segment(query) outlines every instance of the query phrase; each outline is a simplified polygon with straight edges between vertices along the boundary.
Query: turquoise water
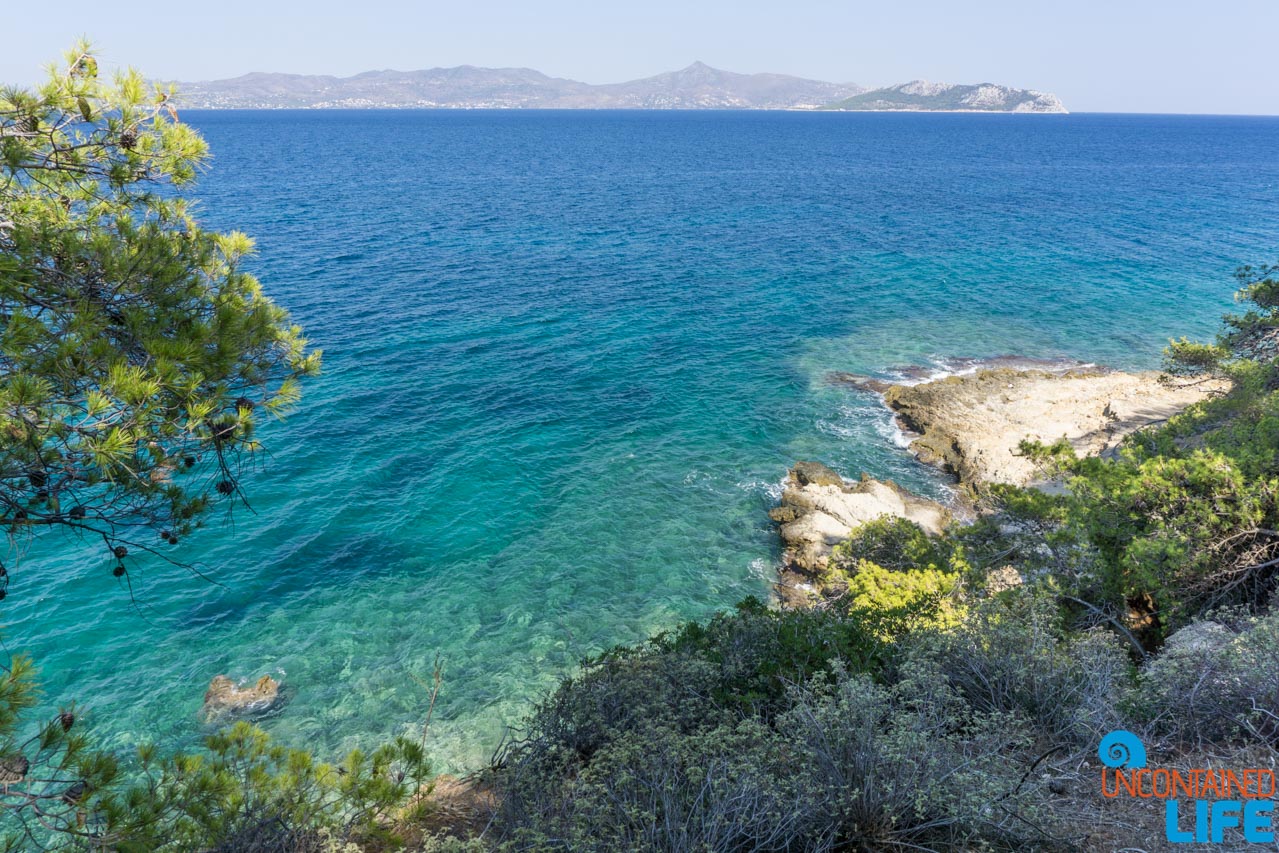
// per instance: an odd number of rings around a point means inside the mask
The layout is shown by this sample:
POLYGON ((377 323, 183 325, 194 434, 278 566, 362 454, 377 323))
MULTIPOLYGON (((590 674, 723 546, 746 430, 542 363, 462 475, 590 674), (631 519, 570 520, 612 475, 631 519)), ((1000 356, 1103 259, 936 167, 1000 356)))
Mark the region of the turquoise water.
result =
POLYGON ((1235 264, 1279 260, 1279 120, 1201 117, 897 115, 750 113, 227 112, 186 115, 209 139, 216 157, 199 190, 207 224, 244 230, 258 238, 257 273, 326 352, 326 369, 291 420, 262 430, 271 455, 248 485, 254 511, 216 518, 172 552, 207 569, 217 586, 157 561, 134 565, 135 605, 94 544, 59 537, 28 546, 3 604, 7 647, 31 649, 45 665, 49 702, 83 701, 98 734, 118 747, 142 739, 188 744, 202 732, 196 714, 211 676, 277 674, 292 700, 267 726, 286 740, 330 752, 415 726, 425 712, 424 678, 438 651, 446 670, 430 742, 445 767, 473 766, 486 758, 504 730, 583 656, 767 591, 778 549, 766 515, 790 462, 811 457, 943 495, 944 483, 903 455, 877 402, 826 383, 828 370, 874 371, 951 356, 1068 356, 1128 367, 1152 366, 1169 335, 1207 336, 1228 304, 1235 264))

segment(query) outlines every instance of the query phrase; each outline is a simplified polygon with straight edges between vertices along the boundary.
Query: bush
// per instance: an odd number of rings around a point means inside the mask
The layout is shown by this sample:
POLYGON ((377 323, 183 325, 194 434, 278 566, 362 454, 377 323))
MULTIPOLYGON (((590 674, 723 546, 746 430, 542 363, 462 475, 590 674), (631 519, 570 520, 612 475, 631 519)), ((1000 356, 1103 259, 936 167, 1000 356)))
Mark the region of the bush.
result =
POLYGON ((721 688, 721 669, 709 661, 685 651, 647 651, 640 653, 615 652, 594 662, 587 662, 579 678, 568 680, 534 711, 530 729, 536 733, 539 749, 562 751, 581 761, 588 761, 619 732, 634 730, 642 725, 660 726, 686 734, 728 720, 728 713, 713 697, 721 688))
POLYGON ((961 617, 962 608, 956 601, 959 584, 958 572, 949 573, 933 568, 902 570, 889 570, 863 559, 848 578, 847 587, 851 606, 860 611, 878 613, 897 617, 911 628, 927 627, 942 628, 955 625, 961 617))
POLYGON ((838 568, 850 573, 864 560, 892 570, 931 569, 935 571, 956 572, 966 566, 963 549, 956 538, 931 536, 915 523, 903 518, 885 517, 868 522, 856 529, 846 541, 835 546, 832 552, 832 563, 838 568))
POLYGON ((1016 713, 1031 723, 1036 734, 1056 744, 1086 746, 1119 723, 1117 707, 1129 682, 1129 664, 1121 644, 1110 631, 1098 628, 1076 634, 1064 633, 1057 624, 1059 614, 1051 597, 1025 588, 1014 588, 980 604, 953 630, 920 635, 912 640, 908 656, 937 672, 978 713, 1016 713))
MULTIPOLYGON (((1027 706, 1046 716, 1049 704, 1029 681, 1049 675, 1083 646, 1049 646, 1004 674, 1006 646, 1027 640, 995 619, 1007 635, 991 644, 971 635, 921 632, 906 644, 905 660, 875 633, 883 628, 867 610, 774 612, 748 601, 737 611, 589 662, 578 677, 568 680, 531 717, 527 736, 505 749, 493 776, 500 807, 496 830, 500 840, 522 850, 790 850, 872 849, 920 843, 954 844, 976 840, 1008 849, 1024 849, 1035 840, 1021 831, 1039 793, 1021 778, 1031 763, 1026 744, 1037 731, 1022 718, 1027 706), (961 673, 985 672, 1010 684, 995 703, 969 703, 961 673), (975 670, 963 670, 965 643, 976 643, 984 656, 975 670), (925 635, 935 637, 931 656, 920 653, 925 635), (841 653, 853 650, 851 666, 841 653)), ((1042 688, 1048 690, 1071 679, 1057 679, 1042 688)))
POLYGON ((1223 612, 1188 626, 1172 636, 1160 655, 1146 666, 1140 676, 1138 693, 1132 706, 1134 715, 1180 745, 1202 748, 1208 745, 1250 743, 1274 745, 1279 735, 1279 612, 1259 617, 1223 612))
MULTIPOLYGON (((758 813, 761 822, 774 799, 756 799, 760 791, 746 784, 752 771, 771 790, 785 774, 771 770, 764 753, 744 750, 742 732, 762 733, 787 706, 790 686, 829 670, 836 659, 855 671, 883 672, 890 648, 877 636, 875 619, 864 622, 833 611, 775 611, 749 599, 732 612, 658 636, 644 645, 616 649, 584 663, 581 674, 564 682, 530 717, 527 736, 504 751, 496 779, 505 831, 524 840, 555 838, 578 820, 602 821, 619 800, 649 816, 660 804, 639 804, 636 784, 657 786, 663 816, 682 815, 698 824, 686 830, 709 843, 725 839, 718 797, 725 797, 758 813), (716 770, 710 782, 696 775, 709 767, 716 770)), ((623 848, 636 839, 639 825, 621 813, 607 818, 623 848)), ((762 823, 754 831, 770 835, 762 823)))
POLYGON ((793 707, 782 717, 779 727, 801 752, 810 795, 820 806, 824 819, 822 829, 836 838, 840 849, 878 850, 943 844, 948 849, 995 845, 1008 849, 1028 849, 1032 841, 1024 831, 1038 791, 1021 783, 1022 767, 1016 759, 1025 755, 1030 740, 1016 715, 974 712, 937 672, 913 665, 901 680, 892 686, 879 685, 866 676, 837 671, 832 679, 819 678, 793 692, 793 707))
POLYGON ((242 721, 206 739, 207 753, 181 754, 156 762, 153 751, 143 750, 143 779, 118 793, 107 793, 96 803, 116 839, 115 848, 121 851, 186 850, 245 851, 318 851, 335 841, 394 843, 385 821, 427 782, 429 767, 420 743, 401 738, 368 754, 356 749, 338 766, 317 762, 309 752, 275 745, 264 731, 242 721))
POLYGON ((785 702, 787 686, 805 681, 817 673, 830 672, 831 662, 837 659, 852 671, 875 674, 883 671, 893 656, 893 646, 883 638, 899 632, 894 614, 862 610, 771 610, 756 599, 747 599, 732 613, 718 615, 705 624, 689 623, 673 634, 659 637, 654 649, 690 653, 713 664, 718 669, 711 696, 717 704, 744 714, 751 713, 770 717, 785 702))
POLYGON ((1029 849, 1035 840, 1025 831, 1041 792, 1023 779, 1029 766, 1029 730, 1015 714, 974 712, 939 673, 914 664, 891 686, 836 664, 828 672, 787 690, 786 709, 769 724, 757 717, 690 730, 643 722, 617 732, 584 763, 568 750, 550 747, 537 739, 513 751, 497 772, 501 804, 497 829, 499 839, 519 850, 646 851, 725 851, 877 849, 932 844, 951 846, 973 842, 1004 849, 1029 849))
POLYGON ((39 697, 37 669, 28 656, 16 654, 0 672, 0 848, 7 850, 29 849, 33 845, 61 836, 64 841, 96 830, 84 825, 86 807, 93 803, 98 792, 109 788, 119 780, 119 765, 113 757, 93 750, 73 707, 35 721, 29 717, 37 706, 39 697))
POLYGON ((814 825, 817 805, 798 788, 798 779, 783 743, 773 732, 754 720, 689 734, 658 726, 645 726, 617 735, 579 775, 537 780, 519 779, 515 787, 527 790, 527 782, 548 785, 535 810, 527 810, 528 798, 512 799, 509 787, 502 808, 506 826, 513 828, 507 839, 518 849, 590 851, 750 851, 821 848, 798 843, 821 834, 814 825))

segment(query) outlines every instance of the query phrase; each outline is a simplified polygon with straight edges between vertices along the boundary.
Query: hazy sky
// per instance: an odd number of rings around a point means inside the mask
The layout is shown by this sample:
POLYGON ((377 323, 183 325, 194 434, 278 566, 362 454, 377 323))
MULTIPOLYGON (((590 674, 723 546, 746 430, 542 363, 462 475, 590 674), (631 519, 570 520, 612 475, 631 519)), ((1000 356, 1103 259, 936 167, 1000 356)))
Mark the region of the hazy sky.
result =
POLYGON ((4 32, 0 82, 28 83, 79 34, 93 38, 107 63, 133 64, 152 77, 197 80, 234 76, 253 70, 346 75, 369 69, 412 69, 454 65, 523 66, 594 83, 622 81, 680 68, 695 60, 740 72, 770 71, 876 86, 919 78, 958 83, 991 82, 1055 92, 1074 111, 1194 112, 1279 114, 1279 65, 1274 44, 1279 28, 1279 0, 911 0, 907 2, 838 0, 646 0, 639 2, 560 0, 357 0, 231 0, 139 3, 68 0, 52 4, 0 0, 4 32))

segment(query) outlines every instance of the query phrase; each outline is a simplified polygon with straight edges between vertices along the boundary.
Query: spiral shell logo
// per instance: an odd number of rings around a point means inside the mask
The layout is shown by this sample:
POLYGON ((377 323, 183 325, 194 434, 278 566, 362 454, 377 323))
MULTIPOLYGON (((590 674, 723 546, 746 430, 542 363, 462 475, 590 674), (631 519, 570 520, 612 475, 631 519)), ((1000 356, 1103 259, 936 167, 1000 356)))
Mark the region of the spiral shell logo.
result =
POLYGON ((1103 797, 1113 799, 1122 796, 1165 800, 1165 827, 1167 841, 1174 843, 1237 843, 1240 833, 1246 843, 1274 844, 1275 836, 1272 820, 1275 809, 1276 774, 1271 769, 1180 769, 1148 767, 1146 747, 1137 735, 1125 730, 1115 730, 1103 736, 1096 751, 1102 765, 1101 786, 1103 797), (1181 808, 1183 799, 1193 806, 1194 818, 1190 829, 1182 829, 1181 808))
POLYGON ((1138 736, 1126 730, 1115 730, 1103 737, 1098 747, 1098 756, 1103 765, 1108 768, 1126 768, 1136 769, 1145 768, 1147 759, 1145 747, 1138 736))

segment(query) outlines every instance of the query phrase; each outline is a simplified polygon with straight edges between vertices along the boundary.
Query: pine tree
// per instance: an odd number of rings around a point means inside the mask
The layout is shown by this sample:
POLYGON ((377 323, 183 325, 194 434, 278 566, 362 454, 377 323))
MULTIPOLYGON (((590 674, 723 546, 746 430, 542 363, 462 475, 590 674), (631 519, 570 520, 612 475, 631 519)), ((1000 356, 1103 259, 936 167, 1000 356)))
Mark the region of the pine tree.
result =
POLYGON ((217 501, 243 500, 240 476, 258 446, 253 427, 264 413, 283 414, 299 397, 298 379, 319 370, 319 352, 309 349, 299 330, 243 267, 254 246, 245 234, 204 231, 192 215, 188 192, 207 158, 207 145, 196 131, 179 120, 170 89, 147 84, 135 70, 122 72, 105 82, 89 45, 81 43, 38 89, 0 88, 0 524, 10 535, 61 527, 101 538, 120 576, 130 549, 152 551, 161 543, 177 543, 217 501))

